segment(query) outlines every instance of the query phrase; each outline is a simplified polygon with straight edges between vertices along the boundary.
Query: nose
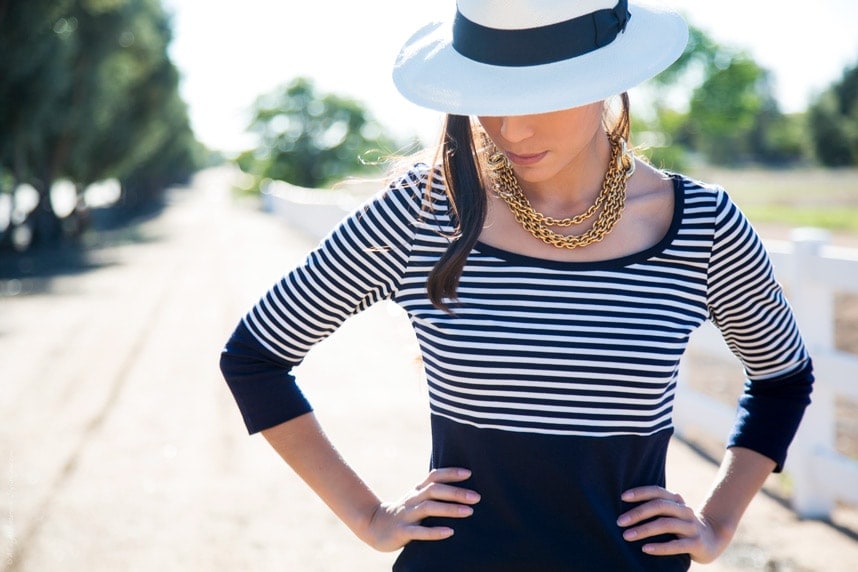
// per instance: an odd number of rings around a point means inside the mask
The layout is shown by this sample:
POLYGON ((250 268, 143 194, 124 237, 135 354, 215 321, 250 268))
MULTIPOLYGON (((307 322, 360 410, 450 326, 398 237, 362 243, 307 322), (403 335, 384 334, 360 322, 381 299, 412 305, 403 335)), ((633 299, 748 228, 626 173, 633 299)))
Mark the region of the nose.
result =
POLYGON ((520 116, 507 116, 501 118, 500 132, 504 139, 512 143, 516 143, 533 136, 534 132, 533 124, 525 114, 520 116))

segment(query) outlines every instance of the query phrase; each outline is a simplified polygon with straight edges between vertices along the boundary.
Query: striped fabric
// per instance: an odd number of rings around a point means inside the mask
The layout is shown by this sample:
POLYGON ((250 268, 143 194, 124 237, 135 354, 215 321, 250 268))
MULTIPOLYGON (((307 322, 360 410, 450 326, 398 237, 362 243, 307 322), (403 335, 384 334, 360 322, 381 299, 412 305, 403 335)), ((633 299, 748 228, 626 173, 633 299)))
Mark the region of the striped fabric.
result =
POLYGON ((330 334, 348 317, 385 298, 399 303, 410 317, 422 351, 431 408, 432 467, 467 467, 473 474, 460 485, 480 492, 482 500, 468 519, 434 517, 423 522, 427 526, 453 526, 456 534, 441 542, 409 542, 397 558, 393 571, 645 570, 675 572, 689 569, 689 556, 651 557, 642 551, 642 542, 625 541, 615 519, 630 506, 621 501, 621 492, 640 485, 666 485, 666 462, 678 365, 690 335, 705 319, 713 320, 744 365, 749 381, 739 402, 735 427, 726 445, 746 447, 774 460, 779 471, 808 400, 813 379, 810 361, 760 240, 724 191, 674 174, 675 211, 669 230, 659 244, 629 257, 593 263, 561 263, 526 257, 478 243, 467 259, 451 315, 434 308, 426 297, 426 277, 455 234, 443 187, 426 188, 428 168, 420 164, 345 220, 296 268, 287 273, 240 322, 221 354, 221 368, 251 433, 262 430, 311 411, 291 372, 313 346, 330 334))
POLYGON ((426 188, 427 166, 419 165, 344 221, 308 256, 304 264, 286 275, 247 315, 243 322, 259 343, 285 363, 297 365, 315 344, 333 332, 346 318, 388 297, 407 310, 421 347, 433 414, 459 424, 515 432, 592 437, 653 434, 669 429, 679 361, 691 333, 708 317, 718 325, 752 381, 777 380, 808 367, 809 359, 760 239, 724 191, 674 174, 676 206, 670 230, 657 245, 634 255, 596 263, 564 263, 526 257, 480 244, 472 252, 462 275, 453 317, 433 307, 426 298, 426 277, 454 234, 448 202, 442 187, 426 188))

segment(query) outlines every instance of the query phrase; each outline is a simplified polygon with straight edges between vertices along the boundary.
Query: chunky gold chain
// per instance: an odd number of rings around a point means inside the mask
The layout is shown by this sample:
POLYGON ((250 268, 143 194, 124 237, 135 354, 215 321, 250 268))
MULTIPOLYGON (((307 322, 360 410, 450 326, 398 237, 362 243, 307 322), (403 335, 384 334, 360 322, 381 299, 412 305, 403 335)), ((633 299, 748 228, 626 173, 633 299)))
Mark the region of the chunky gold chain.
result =
POLYGON ((523 192, 506 155, 496 150, 490 153, 487 160, 489 173, 493 181, 495 194, 506 202, 520 225, 535 237, 552 246, 569 249, 586 246, 602 240, 613 228, 621 216, 625 203, 627 180, 634 173, 635 163, 633 152, 628 149, 624 140, 611 138, 612 154, 600 193, 594 203, 584 212, 573 217, 557 219, 545 215, 535 210, 523 192), (581 224, 596 213, 602 207, 591 229, 581 234, 562 235, 553 231, 549 227, 568 227, 581 224))

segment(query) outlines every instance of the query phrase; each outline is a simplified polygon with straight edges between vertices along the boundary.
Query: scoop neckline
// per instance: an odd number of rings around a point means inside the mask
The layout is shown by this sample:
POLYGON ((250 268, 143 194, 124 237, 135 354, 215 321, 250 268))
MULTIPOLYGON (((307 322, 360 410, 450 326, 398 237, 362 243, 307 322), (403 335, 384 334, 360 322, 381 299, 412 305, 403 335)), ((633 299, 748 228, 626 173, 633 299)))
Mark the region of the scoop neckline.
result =
POLYGON ((648 260, 664 251, 674 240, 680 226, 684 209, 684 197, 682 181, 679 175, 668 172, 667 174, 671 179, 673 185, 674 199, 673 211, 669 227, 662 238, 653 245, 640 251, 619 257, 607 259, 590 261, 560 261, 520 254, 486 244, 478 240, 475 245, 473 250, 481 254, 492 256, 513 263, 526 266, 537 266, 561 269, 601 269, 620 268, 648 260))

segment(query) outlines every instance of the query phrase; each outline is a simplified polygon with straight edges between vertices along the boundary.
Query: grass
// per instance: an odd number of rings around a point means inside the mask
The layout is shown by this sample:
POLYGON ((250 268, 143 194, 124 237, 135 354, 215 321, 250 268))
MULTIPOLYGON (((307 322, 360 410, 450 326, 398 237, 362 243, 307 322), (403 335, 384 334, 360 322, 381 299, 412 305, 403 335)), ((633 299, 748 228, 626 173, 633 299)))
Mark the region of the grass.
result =
POLYGON ((858 207, 837 208, 833 207, 819 207, 815 208, 807 207, 798 208, 788 205, 749 205, 742 208, 747 217, 754 223, 774 223, 783 224, 795 227, 815 227, 839 231, 858 232, 858 207))
POLYGON ((816 168, 775 170, 753 169, 726 169, 706 167, 690 171, 691 175, 704 181, 722 185, 753 223, 772 223, 790 226, 812 226, 835 231, 858 232, 858 169, 824 169, 816 168))

